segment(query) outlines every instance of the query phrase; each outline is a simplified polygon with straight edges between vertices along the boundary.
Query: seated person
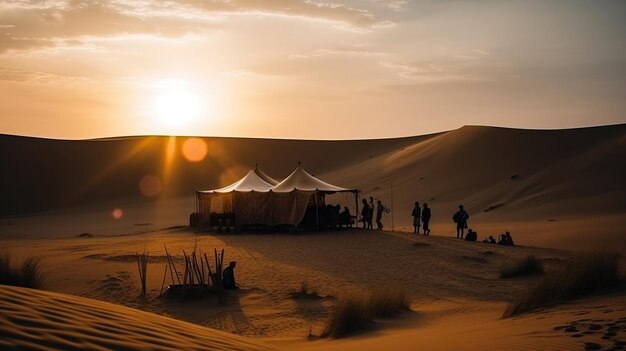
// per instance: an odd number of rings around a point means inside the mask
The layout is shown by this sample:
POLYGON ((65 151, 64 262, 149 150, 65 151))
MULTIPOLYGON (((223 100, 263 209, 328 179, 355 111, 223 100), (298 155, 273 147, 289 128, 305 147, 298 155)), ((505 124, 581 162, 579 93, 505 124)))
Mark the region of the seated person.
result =
POLYGON ((494 237, 490 235, 488 239, 488 243, 495 244, 496 244, 496 241, 494 237))
POLYGON ((497 244, 502 245, 506 245, 506 235, 504 234, 500 234, 499 239, 497 243, 497 244))
POLYGON ((340 226, 341 226, 345 225, 347 228, 351 228, 354 223, 353 217, 350 213, 348 207, 344 207, 344 209, 340 214, 339 218, 339 222, 340 226))
POLYGON ((239 288, 236 284, 235 280, 234 269, 236 266, 236 262, 232 260, 229 264, 229 266, 225 268, 223 272, 223 276, 222 280, 223 288, 226 289, 230 290, 239 289, 239 288))
POLYGON ((466 235, 465 239, 466 241, 470 241, 474 242, 477 241, 477 232, 476 232, 471 229, 469 229, 467 234, 466 235))

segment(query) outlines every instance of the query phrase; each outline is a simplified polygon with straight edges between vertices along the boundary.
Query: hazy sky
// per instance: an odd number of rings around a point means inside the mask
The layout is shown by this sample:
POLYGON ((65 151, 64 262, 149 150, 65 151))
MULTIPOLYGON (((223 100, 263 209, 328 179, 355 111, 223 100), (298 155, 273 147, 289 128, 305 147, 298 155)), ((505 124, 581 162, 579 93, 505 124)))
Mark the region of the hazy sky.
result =
POLYGON ((38 1, 0 1, 0 133, 66 138, 78 138, 146 134, 171 134, 329 139, 385 137, 423 134, 473 124, 534 128, 561 128, 626 122, 626 1, 558 1, 312 0, 38 1))

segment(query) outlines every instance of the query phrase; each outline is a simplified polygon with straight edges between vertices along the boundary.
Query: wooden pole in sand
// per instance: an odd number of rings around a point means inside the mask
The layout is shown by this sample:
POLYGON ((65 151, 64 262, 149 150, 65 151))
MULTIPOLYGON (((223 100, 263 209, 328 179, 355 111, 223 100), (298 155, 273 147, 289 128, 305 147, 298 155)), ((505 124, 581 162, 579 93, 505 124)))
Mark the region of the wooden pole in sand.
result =
MULTIPOLYGON (((174 272, 179 285, 181 284, 179 275, 175 265, 173 261, 173 259, 169 254, 165 245, 164 243, 164 248, 169 261, 172 266, 173 269, 170 269, 170 273, 174 272)), ((174 279, 172 279, 172 283, 175 284, 174 279)))
POLYGON ((391 206, 390 204, 391 210, 391 222, 392 232, 394 232, 394 214, 393 207, 394 203, 393 190, 393 181, 390 181, 391 193, 391 206))
POLYGON ((160 290, 159 297, 162 296, 164 287, 164 285, 167 275, 169 265, 170 264, 166 265, 164 272, 163 280, 162 281, 162 285, 160 290))
POLYGON ((319 231, 319 208, 318 201, 317 190, 314 194, 315 199, 316 213, 316 231, 319 231))
POLYGON ((209 280, 207 280, 207 286, 209 283, 209 281, 212 282, 212 283, 215 289, 215 279, 213 278, 212 271, 210 267, 210 264, 207 256, 205 252, 204 254, 204 257, 206 262, 209 278, 209 280))
POLYGON ((356 210, 355 217, 355 221, 354 225, 357 229, 358 227, 358 220, 359 212, 358 197, 359 191, 360 190, 356 189, 355 194, 355 206, 356 210))

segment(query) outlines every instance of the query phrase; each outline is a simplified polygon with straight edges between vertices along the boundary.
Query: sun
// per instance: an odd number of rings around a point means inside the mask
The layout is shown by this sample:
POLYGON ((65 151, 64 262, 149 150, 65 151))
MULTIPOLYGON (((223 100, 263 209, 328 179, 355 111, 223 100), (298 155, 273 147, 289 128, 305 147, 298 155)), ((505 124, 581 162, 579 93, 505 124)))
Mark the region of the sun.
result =
POLYGON ((159 81, 155 86, 157 90, 152 103, 152 114, 156 121, 166 127, 182 127, 188 125, 195 120, 199 118, 202 113, 203 108, 201 99, 193 90, 191 84, 185 81, 173 80, 159 81))

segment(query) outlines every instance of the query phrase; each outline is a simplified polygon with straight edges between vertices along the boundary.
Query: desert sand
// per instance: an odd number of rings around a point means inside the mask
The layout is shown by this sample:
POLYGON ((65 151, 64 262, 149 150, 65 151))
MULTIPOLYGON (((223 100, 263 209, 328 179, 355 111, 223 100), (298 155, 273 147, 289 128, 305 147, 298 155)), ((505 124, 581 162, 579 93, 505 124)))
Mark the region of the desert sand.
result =
MULTIPOLYGON (((626 125, 569 130, 541 131, 472 127, 426 136, 375 141, 304 141, 207 138, 210 155, 201 163, 189 163, 175 151, 166 161, 167 144, 176 151, 186 138, 144 137, 81 141, 58 141, 9 136, 0 136, 3 166, 0 244, 18 260, 32 255, 41 258, 46 276, 44 291, 0 286, 0 322, 2 326, 0 345, 22 349, 173 349, 258 349, 311 350, 388 349, 549 350, 621 347, 626 339, 626 303, 622 289, 508 319, 500 318, 508 301, 538 278, 499 279, 500 268, 528 255, 535 255, 548 269, 557 268, 576 250, 609 249, 625 252, 626 171, 619 160, 626 159, 626 125), (287 175, 299 160, 314 175, 342 186, 355 187, 393 207, 392 213, 384 217, 385 232, 359 230, 293 234, 221 234, 196 232, 184 226, 193 207, 193 189, 220 187, 238 178, 257 162, 276 179, 287 175), (163 244, 180 260, 183 250, 212 253, 214 248, 226 250, 226 260, 237 260, 237 279, 242 289, 229 295, 223 305, 213 298, 182 303, 159 297, 165 265, 163 244), (377 321, 371 330, 338 340, 307 337, 319 334, 339 295, 368 291, 388 285, 400 285, 412 295, 411 310, 394 318, 377 321), (481 238, 510 230, 518 246, 508 247, 455 240, 451 215, 460 202, 470 211, 470 225, 481 238), (427 202, 434 211, 431 237, 411 235, 410 210, 414 201, 427 202), (139 280, 133 253, 149 251, 148 297, 139 298, 139 280), (137 184, 147 174, 159 176, 163 189, 156 197, 143 197, 137 184), (320 299, 295 299, 290 296, 306 282, 320 299), (111 215, 114 208, 123 209, 123 217, 116 219, 111 215), (611 327, 618 332, 603 339, 611 327)), ((350 196, 335 195, 328 202, 354 203, 350 196)))

